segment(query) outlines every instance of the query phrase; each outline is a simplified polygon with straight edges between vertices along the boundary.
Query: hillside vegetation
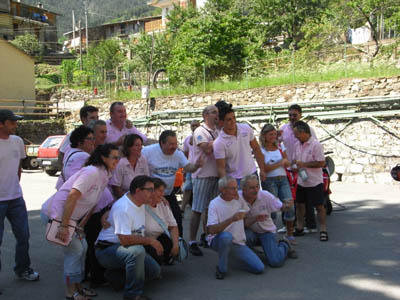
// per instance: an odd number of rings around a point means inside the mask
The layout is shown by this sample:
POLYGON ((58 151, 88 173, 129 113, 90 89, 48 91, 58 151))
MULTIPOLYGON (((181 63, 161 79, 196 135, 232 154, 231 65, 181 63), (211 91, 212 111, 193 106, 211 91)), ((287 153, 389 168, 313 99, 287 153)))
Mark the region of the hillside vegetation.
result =
MULTIPOLYGON (((88 0, 88 20, 89 26, 93 26, 114 21, 127 20, 137 17, 153 15, 155 13, 161 13, 153 7, 147 5, 147 0, 88 0)), ((58 36, 60 37, 65 32, 72 30, 72 10, 75 10, 76 25, 80 19, 84 23, 84 7, 83 0, 40 0, 44 7, 44 8, 62 14, 58 18, 58 36)), ((31 5, 35 5, 40 1, 36 0, 23 0, 23 2, 31 5)))

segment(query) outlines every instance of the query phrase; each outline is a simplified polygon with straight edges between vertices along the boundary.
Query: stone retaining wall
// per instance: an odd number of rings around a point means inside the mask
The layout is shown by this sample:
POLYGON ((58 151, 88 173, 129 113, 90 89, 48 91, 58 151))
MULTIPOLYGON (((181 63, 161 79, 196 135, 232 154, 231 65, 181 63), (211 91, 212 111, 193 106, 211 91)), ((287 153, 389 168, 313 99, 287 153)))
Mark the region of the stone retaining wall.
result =
MULTIPOLYGON (((300 104, 304 102, 317 101, 336 98, 340 99, 370 96, 400 95, 400 76, 389 78, 362 79, 342 80, 331 82, 291 85, 252 89, 237 91, 231 91, 185 96, 176 96, 156 99, 155 111, 162 111, 182 109, 202 108, 219 100, 224 100, 236 106, 241 105, 256 105, 270 103, 296 102, 300 104)), ((351 124, 338 136, 336 140, 331 138, 323 143, 326 151, 335 151, 331 156, 335 160, 337 173, 343 174, 341 180, 349 182, 385 183, 390 184, 394 183, 389 174, 390 168, 400 162, 400 140, 375 124, 368 120, 356 120, 351 124), (385 156, 399 156, 397 157, 383 157, 385 156)), ((131 119, 145 116, 146 104, 143 99, 126 101, 127 112, 131 119)), ((310 125, 314 127, 320 139, 327 136, 326 130, 333 132, 343 127, 348 121, 321 124, 317 121, 311 121, 310 125)), ((94 100, 88 102, 100 108, 100 118, 109 119, 108 109, 112 101, 94 100)), ((189 132, 189 124, 182 126, 171 126, 172 130, 177 130, 181 142, 189 132)), ((384 120, 385 125, 392 129, 400 131, 400 124, 396 118, 384 120)), ((157 138, 161 127, 139 128, 153 138, 157 138)), ((74 113, 66 122, 67 127, 71 129, 71 124, 79 122, 79 113, 74 113)), ((257 134, 263 124, 254 124, 257 134)))

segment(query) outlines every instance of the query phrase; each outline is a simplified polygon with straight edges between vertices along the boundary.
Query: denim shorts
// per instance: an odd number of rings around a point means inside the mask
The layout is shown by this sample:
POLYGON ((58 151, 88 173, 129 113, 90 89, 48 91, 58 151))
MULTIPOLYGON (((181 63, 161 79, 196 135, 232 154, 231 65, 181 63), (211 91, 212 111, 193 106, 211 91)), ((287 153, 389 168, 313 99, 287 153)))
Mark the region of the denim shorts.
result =
MULTIPOLYGON (((275 177, 267 177, 267 179, 261 183, 263 190, 266 190, 275 196, 279 198, 282 202, 287 201, 292 201, 292 195, 287 177, 285 176, 279 176, 275 177)), ((282 213, 285 221, 294 221, 295 217, 294 207, 293 206, 287 211, 282 213)))

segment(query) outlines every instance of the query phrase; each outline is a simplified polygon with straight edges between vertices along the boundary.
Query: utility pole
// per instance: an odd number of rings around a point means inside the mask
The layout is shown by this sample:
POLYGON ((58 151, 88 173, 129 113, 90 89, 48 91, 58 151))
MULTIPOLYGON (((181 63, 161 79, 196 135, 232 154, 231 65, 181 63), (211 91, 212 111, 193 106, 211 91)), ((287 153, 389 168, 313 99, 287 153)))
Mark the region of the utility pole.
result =
POLYGON ((76 30, 75 23, 75 17, 74 10, 72 10, 72 23, 73 39, 74 47, 73 47, 75 51, 75 37, 76 39, 75 32, 75 28, 76 30))
POLYGON ((80 70, 82 70, 82 40, 81 25, 81 21, 80 19, 78 23, 79 29, 79 41, 80 57, 80 70))
POLYGON ((87 2, 86 0, 84 1, 85 13, 85 23, 86 39, 86 54, 88 55, 89 44, 88 27, 88 13, 87 6, 87 2))

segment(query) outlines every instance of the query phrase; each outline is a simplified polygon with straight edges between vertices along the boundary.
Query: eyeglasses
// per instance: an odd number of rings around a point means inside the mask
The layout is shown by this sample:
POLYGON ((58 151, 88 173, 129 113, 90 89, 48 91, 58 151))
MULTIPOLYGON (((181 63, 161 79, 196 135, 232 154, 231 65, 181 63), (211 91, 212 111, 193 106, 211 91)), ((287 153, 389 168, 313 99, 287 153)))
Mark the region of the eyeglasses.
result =
POLYGON ((154 192, 154 188, 141 188, 141 190, 145 190, 150 192, 154 192))
POLYGON ((86 137, 85 140, 91 141, 95 141, 95 138, 93 137, 86 137))
POLYGON ((108 157, 115 160, 118 160, 122 157, 118 156, 110 156, 108 157))
POLYGON ((237 191, 238 189, 238 187, 226 187, 226 189, 234 191, 237 191))

